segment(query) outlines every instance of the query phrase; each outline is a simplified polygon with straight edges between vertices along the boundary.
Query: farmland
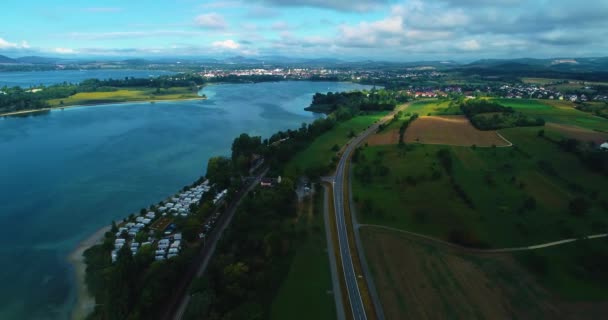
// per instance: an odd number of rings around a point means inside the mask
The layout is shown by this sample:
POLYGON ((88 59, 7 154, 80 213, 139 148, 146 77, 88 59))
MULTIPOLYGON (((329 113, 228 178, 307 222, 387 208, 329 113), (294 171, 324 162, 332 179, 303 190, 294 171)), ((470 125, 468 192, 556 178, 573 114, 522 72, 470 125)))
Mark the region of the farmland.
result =
MULTIPOLYGON (((499 130, 500 134, 515 146, 508 148, 481 148, 480 133, 464 126, 459 116, 423 116, 411 124, 405 132, 405 145, 397 145, 393 131, 377 134, 393 144, 375 143, 373 138, 358 150, 352 175, 353 193, 359 219, 362 224, 393 227, 468 247, 485 248, 518 247, 606 232, 608 224, 608 179, 600 173, 593 171, 576 155, 566 151, 561 143, 565 139, 576 139, 594 146, 608 138, 608 133, 598 131, 608 129, 608 121, 574 109, 571 103, 562 101, 506 100, 497 101, 531 117, 542 117, 549 122, 543 127, 518 127, 499 130)), ((366 253, 387 318, 532 318, 537 319, 572 318, 591 319, 605 316, 608 280, 604 271, 608 266, 608 241, 601 239, 579 241, 561 246, 509 254, 486 254, 451 248, 436 242, 370 226, 362 226, 361 232, 366 253)), ((448 107, 448 103, 426 101, 407 111, 439 114, 448 107)))
POLYGON ((410 143, 414 142, 426 144, 440 144, 460 146, 468 146, 475 145, 480 147, 503 146, 511 145, 509 143, 497 135, 496 131, 481 131, 473 127, 467 119, 463 116, 431 116, 427 117, 422 117, 412 123, 406 132, 404 141, 410 143))
POLYGON ((472 318, 491 319, 599 319, 605 315, 608 305, 604 302, 607 297, 606 287, 608 279, 604 274, 608 241, 578 242, 558 247, 512 254, 475 254, 390 231, 366 227, 361 230, 365 249, 387 319, 411 318, 416 319, 472 318))
POLYGON ((585 142, 592 142, 596 144, 600 144, 603 142, 608 141, 608 133, 595 131, 579 127, 568 125, 553 123, 548 123, 545 127, 545 131, 547 135, 555 139, 560 140, 566 138, 576 139, 585 142))
POLYGON ((575 109, 572 103, 563 101, 550 101, 528 100, 502 99, 495 99, 495 101, 505 106, 511 107, 518 111, 530 116, 543 118, 548 122, 573 125, 593 130, 608 132, 608 122, 606 119, 581 111, 575 109))
MULTIPOLYGON (((463 116, 422 116, 410 124, 404 136, 404 142, 410 143, 439 144, 461 146, 470 146, 475 145, 480 147, 503 146, 508 146, 511 144, 502 138, 494 131, 481 131, 473 127, 467 119, 463 116)), ((395 125, 391 124, 388 128, 369 137, 367 141, 369 145, 383 145, 398 144, 400 136, 399 133, 398 123, 396 120, 395 125)))
POLYGON ((387 319, 514 319, 551 319, 560 318, 560 312, 555 306, 548 293, 539 286, 535 282, 509 255, 489 255, 480 257, 470 254, 464 254, 432 244, 421 242, 393 232, 368 228, 362 228, 362 237, 366 252, 384 310, 387 319))
POLYGON ((608 180, 584 167, 574 155, 564 152, 554 143, 537 135, 538 127, 503 129, 501 134, 517 146, 513 148, 479 148, 429 145, 385 146, 374 146, 364 147, 354 170, 353 189, 362 223, 386 225, 433 236, 444 240, 461 242, 466 245, 497 247, 519 246, 552 241, 563 238, 596 232, 608 223, 608 218, 605 214, 608 196, 608 180), (580 198, 591 205, 585 217, 573 215, 569 210, 569 204, 576 198, 580 198), (442 148, 450 156, 452 174, 443 167, 437 155, 442 148))

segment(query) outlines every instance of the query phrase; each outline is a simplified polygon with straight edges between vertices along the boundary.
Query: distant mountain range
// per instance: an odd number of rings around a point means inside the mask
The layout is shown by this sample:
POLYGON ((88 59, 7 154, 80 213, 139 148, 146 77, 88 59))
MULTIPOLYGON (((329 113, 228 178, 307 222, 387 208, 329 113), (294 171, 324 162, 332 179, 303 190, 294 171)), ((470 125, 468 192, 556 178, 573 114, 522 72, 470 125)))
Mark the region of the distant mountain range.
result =
POLYGON ((586 58, 564 58, 542 59, 527 58, 511 59, 487 59, 479 60, 469 63, 463 63, 451 60, 407 62, 390 62, 369 60, 355 61, 350 61, 332 58, 307 58, 276 56, 248 57, 238 56, 218 58, 214 57, 179 57, 111 59, 107 58, 85 59, 70 59, 36 56, 31 56, 15 58, 0 55, 0 64, 16 64, 45 65, 64 64, 111 63, 124 65, 141 66, 152 64, 206 64, 229 65, 295 65, 318 66, 340 66, 358 68, 419 68, 430 67, 441 70, 452 69, 463 70, 470 73, 491 74, 509 72, 537 73, 558 72, 568 73, 577 72, 608 72, 608 57, 586 58))
POLYGON ((492 69, 505 68, 516 70, 547 70, 569 72, 595 72, 600 71, 604 72, 608 71, 608 57, 603 57, 599 58, 565 58, 543 59, 533 59, 529 58, 504 60, 497 59, 485 60, 479 60, 463 66, 467 68, 488 68, 492 69))
POLYGON ((18 61, 2 55, 0 55, 0 63, 18 63, 18 61))
POLYGON ((66 61, 68 60, 57 58, 48 57, 34 56, 30 56, 15 58, 14 59, 0 54, 0 63, 9 64, 56 64, 62 61, 66 61))

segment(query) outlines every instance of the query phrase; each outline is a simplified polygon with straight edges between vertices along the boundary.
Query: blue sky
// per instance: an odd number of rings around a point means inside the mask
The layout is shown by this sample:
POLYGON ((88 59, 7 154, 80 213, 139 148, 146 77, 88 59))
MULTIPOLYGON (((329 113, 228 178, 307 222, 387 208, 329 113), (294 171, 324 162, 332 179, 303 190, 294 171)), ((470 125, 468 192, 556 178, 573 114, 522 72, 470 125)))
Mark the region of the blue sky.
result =
POLYGON ((11 56, 36 55, 71 57, 98 56, 137 57, 162 56, 254 56, 282 55, 294 57, 393 60, 403 61, 445 59, 461 60, 483 58, 608 56, 608 0, 581 1, 565 0, 424 0, 228 0, 222 1, 168 0, 98 0, 94 1, 58 0, 4 0, 0 9, 0 54, 11 56))

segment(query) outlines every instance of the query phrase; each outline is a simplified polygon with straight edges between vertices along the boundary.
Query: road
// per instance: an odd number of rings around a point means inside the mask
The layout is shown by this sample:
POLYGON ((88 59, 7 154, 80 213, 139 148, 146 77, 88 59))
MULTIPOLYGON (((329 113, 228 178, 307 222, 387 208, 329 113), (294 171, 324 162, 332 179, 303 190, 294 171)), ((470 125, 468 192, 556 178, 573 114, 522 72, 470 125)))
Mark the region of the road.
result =
POLYGON ((332 182, 334 190, 334 202, 340 255, 347 292, 350 303, 353 318, 357 320, 366 320, 367 317, 359 288, 357 278, 351 254, 348 233, 348 227, 345 219, 344 204, 350 203, 344 199, 344 185, 346 170, 346 165, 349 160, 352 153, 358 144, 359 144, 371 134, 375 132, 382 121, 380 121, 359 135, 347 145, 338 164, 335 176, 332 182))
POLYGON ((240 192, 237 196, 237 201, 233 202, 226 212, 220 216, 216 226, 209 235, 206 243, 201 250, 200 255, 196 260, 194 272, 186 278, 185 284, 176 289, 176 300, 169 306, 168 311, 162 318, 166 320, 181 320, 191 298, 188 290, 190 282, 194 279, 203 275, 216 249, 217 244, 221 236, 232 220, 240 203, 245 196, 258 184, 268 171, 267 167, 245 190, 240 192))
MULTIPOLYGON (((329 209, 329 188, 325 183, 323 187, 324 193, 324 222, 325 226, 328 255, 330 266, 333 293, 336 309, 336 320, 344 320, 346 319, 342 296, 342 292, 338 272, 335 252, 332 237, 332 226, 330 222, 329 209)), ((333 182, 333 178, 330 182, 333 182)))

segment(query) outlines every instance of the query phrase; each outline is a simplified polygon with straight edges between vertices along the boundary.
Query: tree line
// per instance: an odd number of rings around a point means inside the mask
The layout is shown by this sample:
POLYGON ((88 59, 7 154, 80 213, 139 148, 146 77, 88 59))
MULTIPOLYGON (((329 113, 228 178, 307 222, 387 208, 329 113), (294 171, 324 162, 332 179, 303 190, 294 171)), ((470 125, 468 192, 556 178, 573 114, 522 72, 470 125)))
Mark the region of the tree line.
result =
POLYGON ((460 106, 461 110, 474 126, 480 130, 493 130, 513 127, 536 126, 544 126, 545 120, 539 117, 535 118, 531 117, 519 112, 516 112, 513 108, 504 106, 492 101, 485 99, 470 99, 462 102, 460 106))
POLYGON ((313 100, 310 106, 304 110, 328 114, 336 111, 340 108, 346 108, 350 110, 367 111, 380 111, 393 110, 395 106, 399 103, 407 102, 409 98, 407 96, 396 91, 374 88, 369 91, 336 92, 338 93, 328 92, 327 94, 317 93, 313 96, 313 100))

